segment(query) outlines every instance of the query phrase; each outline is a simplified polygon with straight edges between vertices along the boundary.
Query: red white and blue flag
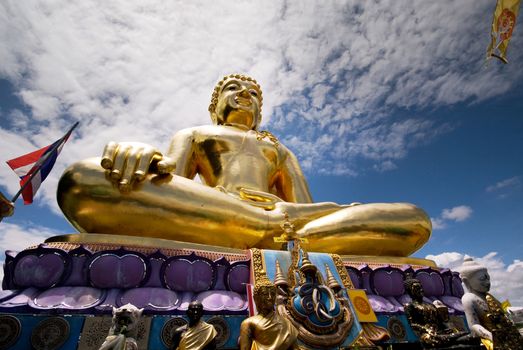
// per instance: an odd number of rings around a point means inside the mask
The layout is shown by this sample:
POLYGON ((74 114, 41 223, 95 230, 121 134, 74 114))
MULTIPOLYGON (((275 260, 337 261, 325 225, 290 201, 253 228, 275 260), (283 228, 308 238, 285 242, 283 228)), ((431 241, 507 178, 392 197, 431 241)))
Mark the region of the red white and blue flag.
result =
MULTIPOLYGON (((33 202, 33 198, 41 184, 46 178, 53 167, 60 152, 74 129, 78 125, 78 121, 64 136, 52 144, 33 152, 21 156, 7 161, 7 163, 21 179, 20 183, 22 196, 25 204, 30 204, 33 202)), ((14 201, 17 197, 16 195, 14 201)))

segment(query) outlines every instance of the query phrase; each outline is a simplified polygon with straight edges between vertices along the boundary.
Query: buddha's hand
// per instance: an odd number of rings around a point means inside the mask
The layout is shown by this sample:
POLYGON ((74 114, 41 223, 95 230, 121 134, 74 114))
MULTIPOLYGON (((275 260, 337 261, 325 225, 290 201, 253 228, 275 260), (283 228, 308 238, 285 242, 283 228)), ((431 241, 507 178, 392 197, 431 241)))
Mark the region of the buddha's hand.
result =
POLYGON ((101 161, 101 165, 104 169, 109 170, 111 181, 117 184, 120 191, 127 192, 131 190, 132 185, 135 181, 139 182, 144 180, 147 174, 151 173, 166 174, 174 170, 175 166, 174 161, 167 157, 163 156, 159 150, 147 144, 135 142, 109 142, 105 147, 101 161))

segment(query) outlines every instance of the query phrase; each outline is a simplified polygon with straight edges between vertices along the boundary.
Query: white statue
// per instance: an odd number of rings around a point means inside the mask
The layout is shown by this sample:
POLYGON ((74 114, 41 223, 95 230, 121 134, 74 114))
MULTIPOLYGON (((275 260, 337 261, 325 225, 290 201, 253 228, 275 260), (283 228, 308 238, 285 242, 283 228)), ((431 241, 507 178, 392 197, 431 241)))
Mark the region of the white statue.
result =
POLYGON ((470 258, 466 258, 463 264, 459 269, 462 280, 468 292, 463 295, 462 301, 465 312, 468 325, 473 335, 480 337, 486 348, 490 350, 495 347, 496 350, 511 349, 523 349, 523 339, 512 322, 507 316, 498 300, 488 293, 490 289, 490 277, 486 268, 470 258))
POLYGON ((144 309, 140 309, 129 303, 116 309, 113 306, 113 314, 112 325, 109 331, 109 334, 99 349, 100 350, 138 350, 137 340, 130 336, 130 332, 136 327, 144 309))

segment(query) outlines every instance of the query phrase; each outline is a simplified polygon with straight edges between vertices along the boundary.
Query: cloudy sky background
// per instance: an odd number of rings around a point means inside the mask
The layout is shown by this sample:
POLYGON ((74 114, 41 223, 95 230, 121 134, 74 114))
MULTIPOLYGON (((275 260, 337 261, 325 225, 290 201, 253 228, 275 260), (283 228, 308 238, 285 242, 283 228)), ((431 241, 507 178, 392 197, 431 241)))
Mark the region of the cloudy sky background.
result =
MULTIPOLYGON (((34 205, 26 207, 17 202, 16 214, 0 223, 0 250, 18 250, 54 235, 74 232, 60 214, 55 198, 57 180, 65 167, 73 161, 100 154, 107 141, 141 141, 165 149, 172 134, 182 128, 209 123, 207 108, 213 86, 223 75, 235 72, 246 73, 256 78, 263 88, 263 127, 270 130, 298 155, 316 201, 354 202, 407 201, 423 207, 433 219, 434 231, 430 242, 416 256, 428 256, 443 266, 457 267, 467 253, 489 266, 493 281, 493 293, 523 307, 523 238, 523 165, 522 78, 523 38, 521 26, 515 30, 508 55, 508 66, 493 60, 486 66, 484 59, 495 0, 430 1, 320 1, 316 2, 192 1, 128 1, 1 1, 0 5, 0 143, 2 162, 51 143, 62 135, 76 120, 81 122, 40 191, 34 205)), ((17 177, 7 166, 0 166, 0 191, 12 195, 18 190, 17 177)))

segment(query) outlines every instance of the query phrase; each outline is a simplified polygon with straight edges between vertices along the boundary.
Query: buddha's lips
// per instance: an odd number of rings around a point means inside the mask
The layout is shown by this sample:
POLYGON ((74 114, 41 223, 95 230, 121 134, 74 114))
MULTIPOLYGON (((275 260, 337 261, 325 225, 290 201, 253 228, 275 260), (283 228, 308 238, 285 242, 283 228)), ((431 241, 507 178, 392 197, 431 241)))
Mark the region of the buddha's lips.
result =
POLYGON ((252 105, 252 101, 249 99, 241 97, 235 97, 234 101, 238 104, 244 106, 250 106, 252 105))

